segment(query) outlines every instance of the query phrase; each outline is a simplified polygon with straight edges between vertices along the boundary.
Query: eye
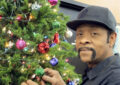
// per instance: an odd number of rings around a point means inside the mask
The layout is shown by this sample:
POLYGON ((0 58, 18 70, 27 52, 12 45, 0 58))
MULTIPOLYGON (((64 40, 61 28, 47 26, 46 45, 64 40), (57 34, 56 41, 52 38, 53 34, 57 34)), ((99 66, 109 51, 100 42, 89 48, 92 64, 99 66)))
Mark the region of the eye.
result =
POLYGON ((84 33, 81 32, 77 33, 77 36, 82 36, 83 34, 84 33))
POLYGON ((95 32, 93 32, 92 35, 93 36, 99 35, 99 33, 95 32))

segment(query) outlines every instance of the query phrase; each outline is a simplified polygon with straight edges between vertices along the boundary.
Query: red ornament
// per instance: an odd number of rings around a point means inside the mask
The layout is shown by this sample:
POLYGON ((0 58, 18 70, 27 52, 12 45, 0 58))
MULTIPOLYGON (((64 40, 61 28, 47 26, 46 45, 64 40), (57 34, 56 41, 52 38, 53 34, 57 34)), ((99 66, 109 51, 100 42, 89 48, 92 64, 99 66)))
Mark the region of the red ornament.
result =
POLYGON ((46 39, 45 42, 48 43, 49 43, 50 39, 46 39))
POLYGON ((65 61, 68 63, 69 61, 68 57, 65 61))
POLYGON ((38 47, 38 51, 41 53, 47 53, 49 50, 49 44, 45 42, 43 42, 39 44, 38 47))
POLYGON ((21 39, 19 40, 17 40, 16 45, 17 48, 21 50, 22 50, 27 46, 25 41, 21 39))
POLYGON ((0 20, 2 20, 2 16, 0 14, 0 20))
POLYGON ((61 43, 60 42, 59 37, 59 33, 55 33, 53 42, 57 44, 61 43))
POLYGON ((17 16, 16 20, 21 21, 22 20, 22 16, 17 16))
POLYGON ((28 67, 29 70, 31 67, 31 65, 26 66, 28 67))
POLYGON ((36 76, 37 81, 40 81, 40 77, 36 76))

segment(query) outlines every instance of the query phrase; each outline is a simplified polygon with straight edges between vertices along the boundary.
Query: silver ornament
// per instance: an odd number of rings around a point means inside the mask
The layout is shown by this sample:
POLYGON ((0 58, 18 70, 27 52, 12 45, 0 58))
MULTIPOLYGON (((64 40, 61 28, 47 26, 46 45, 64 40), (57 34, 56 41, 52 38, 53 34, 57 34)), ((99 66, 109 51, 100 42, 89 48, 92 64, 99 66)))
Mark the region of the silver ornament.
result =
POLYGON ((32 10, 37 10, 41 8, 41 4, 40 6, 36 1, 34 4, 32 4, 31 8, 32 6, 32 10))
POLYGON ((71 38, 73 34, 71 30, 67 29, 66 33, 65 34, 66 38, 71 38))

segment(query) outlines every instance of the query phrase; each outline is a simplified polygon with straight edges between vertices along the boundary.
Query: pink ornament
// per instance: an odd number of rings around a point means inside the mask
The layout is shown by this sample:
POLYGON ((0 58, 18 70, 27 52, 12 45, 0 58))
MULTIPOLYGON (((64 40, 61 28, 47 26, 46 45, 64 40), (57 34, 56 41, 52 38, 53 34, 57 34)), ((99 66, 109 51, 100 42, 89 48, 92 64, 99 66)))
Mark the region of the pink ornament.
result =
POLYGON ((22 50, 27 46, 25 41, 21 39, 19 40, 17 40, 16 45, 17 48, 21 50, 22 50))
POLYGON ((0 14, 0 19, 1 21, 2 17, 0 14))
POLYGON ((21 21, 22 17, 23 16, 18 16, 16 19, 19 21, 21 21))
POLYGON ((53 6, 55 6, 58 2, 58 0, 48 0, 49 3, 53 6))

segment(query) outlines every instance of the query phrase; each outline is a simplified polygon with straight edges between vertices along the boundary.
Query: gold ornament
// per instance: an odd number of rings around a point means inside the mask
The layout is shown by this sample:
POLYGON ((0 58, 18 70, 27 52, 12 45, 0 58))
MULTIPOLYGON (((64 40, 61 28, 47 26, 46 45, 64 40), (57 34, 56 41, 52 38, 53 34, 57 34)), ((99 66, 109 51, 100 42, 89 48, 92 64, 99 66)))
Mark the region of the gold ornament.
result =
POLYGON ((9 46, 9 42, 5 42, 5 48, 8 48, 9 46))
POLYGON ((31 14, 30 13, 29 20, 32 20, 36 18, 31 14))
POLYGON ((21 73, 23 73, 28 70, 23 66, 22 66, 20 70, 21 73))
POLYGON ((32 3, 30 3, 29 2, 28 7, 31 7, 32 5, 32 3))
POLYGON ((3 27, 2 32, 5 32, 6 31, 6 27, 3 27))

